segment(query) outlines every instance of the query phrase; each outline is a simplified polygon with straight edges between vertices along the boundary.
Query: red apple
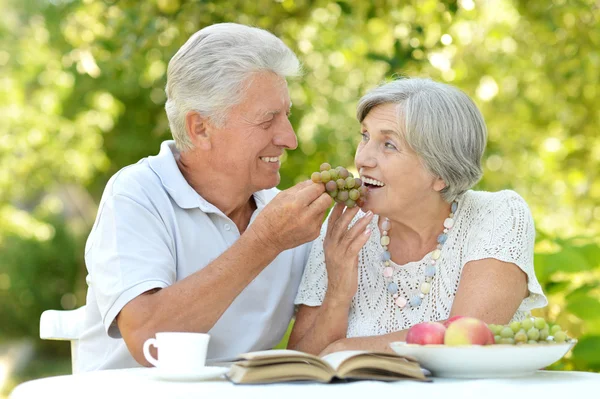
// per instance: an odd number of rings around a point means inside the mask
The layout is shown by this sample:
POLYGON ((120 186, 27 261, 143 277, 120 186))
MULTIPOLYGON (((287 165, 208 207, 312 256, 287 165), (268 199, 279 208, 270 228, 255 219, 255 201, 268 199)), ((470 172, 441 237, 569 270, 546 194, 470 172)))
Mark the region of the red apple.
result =
POLYGON ((443 323, 446 328, 452 323, 455 321, 465 317, 467 316, 456 315, 458 316, 454 316, 449 319, 445 320, 443 323))
POLYGON ((470 317, 464 317, 452 322, 447 328, 444 339, 444 344, 452 346, 463 345, 489 345, 494 343, 493 333, 491 331, 484 322, 478 319, 470 317))
POLYGON ((408 331, 406 338, 406 342, 410 344, 417 344, 421 345, 436 344, 440 345, 444 343, 444 339, 446 328, 443 324, 436 322, 424 322, 412 326, 408 331))

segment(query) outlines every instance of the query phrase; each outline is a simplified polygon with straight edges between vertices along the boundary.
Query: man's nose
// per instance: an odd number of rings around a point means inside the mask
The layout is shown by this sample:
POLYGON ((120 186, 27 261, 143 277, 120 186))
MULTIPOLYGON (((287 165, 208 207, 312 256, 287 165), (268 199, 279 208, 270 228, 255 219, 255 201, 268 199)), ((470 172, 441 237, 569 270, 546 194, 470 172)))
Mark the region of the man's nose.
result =
POLYGON ((274 141, 275 145, 289 149, 295 149, 298 147, 298 143, 296 135, 290 121, 286 117, 282 121, 275 134, 274 141))

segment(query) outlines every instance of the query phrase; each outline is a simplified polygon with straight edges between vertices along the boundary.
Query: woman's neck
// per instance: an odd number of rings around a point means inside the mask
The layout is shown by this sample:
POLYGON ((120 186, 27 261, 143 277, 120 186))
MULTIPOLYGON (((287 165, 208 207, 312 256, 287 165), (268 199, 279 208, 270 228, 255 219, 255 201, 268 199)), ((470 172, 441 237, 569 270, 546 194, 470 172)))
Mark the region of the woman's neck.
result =
MULTIPOLYGON (((443 224, 445 219, 450 215, 451 205, 440 198, 438 199, 422 203, 408 209, 402 210, 388 216, 391 226, 389 233, 390 239, 389 250, 395 263, 402 264, 420 260, 428 253, 435 249, 437 245, 437 237, 442 233, 444 228, 443 224)), ((380 224, 384 218, 381 218, 380 224)))

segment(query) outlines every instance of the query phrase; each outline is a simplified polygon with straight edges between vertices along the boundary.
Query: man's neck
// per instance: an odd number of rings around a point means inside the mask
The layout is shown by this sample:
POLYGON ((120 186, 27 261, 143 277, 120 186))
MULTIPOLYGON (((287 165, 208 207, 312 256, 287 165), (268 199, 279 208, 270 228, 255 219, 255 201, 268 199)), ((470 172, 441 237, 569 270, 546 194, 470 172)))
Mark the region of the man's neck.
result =
POLYGON ((234 185, 226 184, 227 178, 221 178, 218 171, 212 170, 209 165, 192 165, 192 161, 185 159, 185 157, 181 157, 177 160, 177 164, 183 176, 190 186, 204 199, 219 209, 230 219, 237 225, 240 234, 246 229, 249 224, 252 215, 257 206, 254 200, 253 193, 247 188, 234 185), (202 173, 193 173, 198 170, 202 170, 202 173))

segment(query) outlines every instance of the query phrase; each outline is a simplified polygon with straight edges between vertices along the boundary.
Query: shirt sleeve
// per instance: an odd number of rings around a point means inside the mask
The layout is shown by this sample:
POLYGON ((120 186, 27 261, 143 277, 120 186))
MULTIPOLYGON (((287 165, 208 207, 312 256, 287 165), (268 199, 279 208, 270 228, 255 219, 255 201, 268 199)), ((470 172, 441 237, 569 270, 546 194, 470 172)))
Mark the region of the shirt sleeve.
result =
POLYGON ((323 225, 319 236, 312 244, 296 298, 294 303, 297 305, 320 306, 323 302, 327 288, 327 273, 324 254, 323 244, 327 229, 328 218, 323 225))
POLYGON ((467 241, 463 265, 471 261, 492 258, 505 262, 514 264, 527 274, 529 295, 523 301, 518 310, 525 311, 546 306, 548 302, 537 279, 534 268, 535 225, 528 206, 522 197, 515 192, 507 190, 499 193, 499 197, 490 202, 483 208, 474 228, 467 241))
POLYGON ((164 288, 176 282, 176 266, 172 241, 165 226, 157 212, 142 202, 125 195, 117 194, 108 196, 102 203, 98 218, 90 237, 91 242, 85 256, 89 273, 88 282, 93 289, 104 325, 108 335, 114 338, 121 338, 115 318, 126 304, 144 292, 157 288, 164 288))

